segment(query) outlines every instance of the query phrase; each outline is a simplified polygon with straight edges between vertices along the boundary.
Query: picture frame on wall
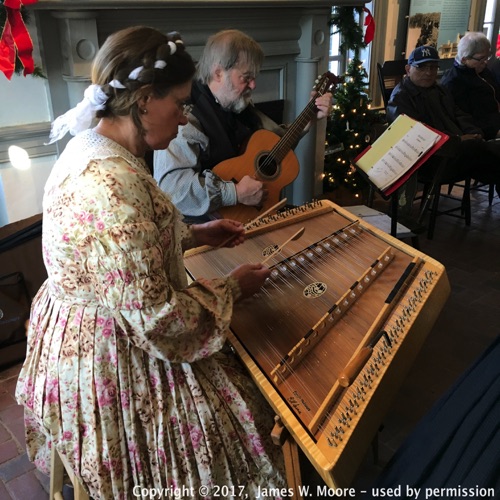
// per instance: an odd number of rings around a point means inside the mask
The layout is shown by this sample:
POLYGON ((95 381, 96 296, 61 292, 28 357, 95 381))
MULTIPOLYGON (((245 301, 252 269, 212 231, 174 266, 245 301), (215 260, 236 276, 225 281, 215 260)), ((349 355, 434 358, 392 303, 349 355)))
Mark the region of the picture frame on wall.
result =
POLYGON ((411 53, 417 46, 430 45, 437 49, 441 59, 454 59, 457 53, 457 46, 461 37, 467 32, 471 6, 471 0, 411 0, 408 22, 406 53, 411 53))

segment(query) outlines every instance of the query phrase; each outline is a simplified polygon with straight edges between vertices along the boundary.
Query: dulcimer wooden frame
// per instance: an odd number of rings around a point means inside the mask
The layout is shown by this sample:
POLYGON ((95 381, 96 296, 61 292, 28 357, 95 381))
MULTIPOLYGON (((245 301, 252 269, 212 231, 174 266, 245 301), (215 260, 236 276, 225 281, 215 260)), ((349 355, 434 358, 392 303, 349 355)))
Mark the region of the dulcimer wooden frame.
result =
MULTIPOLYGON (((450 288, 444 267, 437 261, 383 232, 331 202, 323 200, 292 209, 258 222, 248 230, 246 243, 236 249, 197 248, 185 254, 185 267, 192 280, 202 276, 209 278, 220 275, 243 260, 256 261, 269 253, 269 238, 283 240, 301 226, 305 227, 304 237, 288 245, 277 258, 272 268, 279 270, 283 262, 300 261, 302 253, 328 250, 340 262, 351 257, 350 251, 336 251, 335 243, 353 241, 371 259, 371 246, 382 247, 381 259, 388 259, 386 271, 375 265, 349 288, 353 292, 365 282, 366 275, 381 273, 369 290, 360 295, 360 302, 348 309, 340 327, 328 318, 337 314, 337 306, 351 299, 349 294, 340 294, 322 320, 313 317, 316 312, 311 304, 311 329, 307 335, 321 334, 316 351, 319 361, 307 358, 292 366, 292 374, 285 372, 282 384, 272 372, 275 362, 261 359, 255 346, 277 335, 276 329, 271 333, 262 333, 259 321, 273 312, 273 304, 265 306, 272 312, 263 311, 262 294, 236 305, 228 338, 258 387, 290 434, 329 487, 336 488, 349 486, 397 392, 449 295, 450 288), (315 408, 308 413, 312 399, 305 401, 290 395, 304 390, 305 379, 296 380, 311 370, 310 366, 315 366, 317 383, 327 386, 315 408), (376 310, 367 312, 362 326, 355 326, 360 313, 371 304, 376 304, 376 310), (339 228, 317 240, 316 234, 332 224, 339 228), (335 348, 322 358, 322 348, 329 349, 327 342, 335 342, 335 348), (354 340, 347 337, 354 328, 354 340), (377 298, 385 293, 385 302, 377 298)), ((278 354, 284 360, 301 350, 293 340, 294 350, 284 350, 278 354)), ((331 274, 332 267, 319 261, 318 267, 323 266, 323 276, 331 274)), ((286 342, 292 334, 286 327, 281 333, 286 342)), ((276 316, 284 314, 283 307, 277 304, 276 316)), ((294 310, 289 313, 292 322, 300 311, 294 310)), ((340 274, 326 287, 334 288, 340 274)), ((308 318, 308 310, 300 312, 308 318)))

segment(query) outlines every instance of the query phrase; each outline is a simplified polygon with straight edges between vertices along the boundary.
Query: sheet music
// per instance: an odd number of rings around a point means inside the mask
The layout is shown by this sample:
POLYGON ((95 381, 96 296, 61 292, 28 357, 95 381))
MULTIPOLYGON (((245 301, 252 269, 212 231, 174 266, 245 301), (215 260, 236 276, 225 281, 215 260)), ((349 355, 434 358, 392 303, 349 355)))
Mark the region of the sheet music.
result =
POLYGON ((420 156, 426 152, 438 141, 440 136, 420 123, 416 123, 405 135, 400 141, 390 148, 388 152, 376 163, 373 166, 368 173, 371 180, 382 190, 389 186, 417 162, 420 156))
POLYGON ((416 162, 440 140, 442 136, 425 125, 404 115, 400 115, 366 152, 357 161, 356 165, 364 171, 375 185, 381 190, 388 188, 414 166, 416 162))

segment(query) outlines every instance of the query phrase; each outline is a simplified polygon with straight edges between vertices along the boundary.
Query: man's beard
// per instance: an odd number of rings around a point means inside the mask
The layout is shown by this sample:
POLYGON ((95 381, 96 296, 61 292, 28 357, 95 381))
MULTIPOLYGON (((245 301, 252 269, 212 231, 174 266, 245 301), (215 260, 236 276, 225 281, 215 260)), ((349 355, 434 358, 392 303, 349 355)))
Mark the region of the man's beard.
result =
POLYGON ((238 114, 245 110, 251 102, 250 94, 249 92, 247 96, 243 95, 240 96, 235 100, 230 103, 229 102, 229 106, 224 108, 225 109, 233 112, 237 114, 238 114))
POLYGON ((224 110, 233 112, 238 114, 245 110, 251 101, 251 89, 247 89, 244 93, 235 98, 231 97, 237 92, 231 82, 228 78, 221 89, 220 93, 223 97, 222 99, 218 96, 216 96, 221 106, 224 110))

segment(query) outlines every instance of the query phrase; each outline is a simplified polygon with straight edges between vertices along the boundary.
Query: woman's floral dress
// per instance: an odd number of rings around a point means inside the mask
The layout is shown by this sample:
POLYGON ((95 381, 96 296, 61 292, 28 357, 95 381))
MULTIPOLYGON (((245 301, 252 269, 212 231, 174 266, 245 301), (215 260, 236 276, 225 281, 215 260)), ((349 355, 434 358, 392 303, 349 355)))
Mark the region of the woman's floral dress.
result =
POLYGON ((257 498, 259 488, 284 487, 281 450, 270 442, 274 414, 237 361, 223 349, 238 284, 231 278, 197 281, 187 286, 181 252, 192 244, 190 229, 180 221, 178 212, 151 177, 144 162, 132 156, 119 145, 89 130, 72 139, 55 165, 45 189, 43 222, 43 251, 48 277, 33 301, 28 338, 28 353, 17 384, 17 400, 24 405, 28 456, 43 472, 49 473, 51 445, 64 454, 94 499, 139 498, 155 487, 161 494, 154 498, 209 498, 213 496, 257 498))

